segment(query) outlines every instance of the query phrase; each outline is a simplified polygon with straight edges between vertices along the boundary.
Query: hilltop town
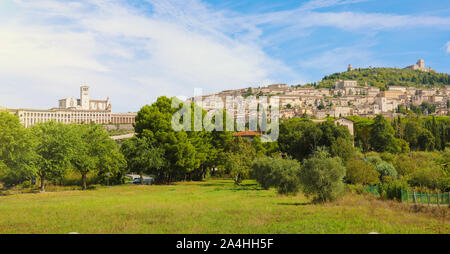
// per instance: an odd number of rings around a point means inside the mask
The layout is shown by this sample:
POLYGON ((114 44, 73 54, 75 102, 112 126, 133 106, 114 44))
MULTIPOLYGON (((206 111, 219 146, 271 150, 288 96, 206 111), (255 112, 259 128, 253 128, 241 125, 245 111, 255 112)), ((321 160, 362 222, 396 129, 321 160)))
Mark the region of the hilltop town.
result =
MULTIPOLYGON (((402 86, 394 84, 390 84, 386 89, 365 84, 362 84, 356 80, 336 80, 332 87, 308 86, 289 86, 285 84, 273 84, 265 87, 249 88, 222 91, 216 94, 206 95, 202 96, 202 107, 208 111, 214 109, 216 105, 212 102, 218 97, 225 101, 226 96, 242 96, 246 98, 250 96, 260 97, 261 96, 277 96, 279 99, 281 117, 286 118, 305 116, 320 118, 331 117, 343 117, 355 115, 366 117, 373 117, 376 115, 381 114, 387 117, 393 117, 406 114, 409 110, 418 114, 429 115, 446 116, 450 114, 450 85, 427 87, 402 86)), ((417 64, 404 68, 404 70, 413 70, 419 72, 432 72, 432 68, 425 68, 423 60, 419 59, 417 64)), ((352 72, 354 69, 350 64, 347 71, 352 72)))

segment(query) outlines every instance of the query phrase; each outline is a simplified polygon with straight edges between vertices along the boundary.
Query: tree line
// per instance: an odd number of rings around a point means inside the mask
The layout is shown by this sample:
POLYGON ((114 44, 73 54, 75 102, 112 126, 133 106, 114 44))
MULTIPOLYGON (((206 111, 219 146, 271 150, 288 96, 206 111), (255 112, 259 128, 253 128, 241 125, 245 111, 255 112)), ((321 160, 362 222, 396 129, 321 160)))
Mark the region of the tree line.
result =
MULTIPOLYGON (((0 180, 6 186, 17 185, 35 179, 40 179, 40 188, 44 190, 46 181, 59 182, 70 170, 80 175, 82 189, 88 188, 86 177, 90 174, 96 174, 98 183, 104 183, 107 178, 118 184, 124 182, 124 175, 130 171, 142 175, 149 174, 154 176, 156 183, 163 184, 179 181, 202 180, 211 176, 231 177, 237 185, 247 178, 256 179, 263 188, 275 188, 282 194, 293 194, 300 191, 312 197, 314 201, 323 202, 333 200, 342 195, 346 185, 382 185, 388 197, 395 197, 396 190, 403 188, 422 188, 432 190, 448 191, 450 183, 449 117, 423 117, 387 119, 380 115, 374 118, 350 117, 354 122, 354 137, 346 127, 334 124, 331 118, 317 124, 306 118, 285 119, 280 122, 279 137, 276 142, 261 142, 260 135, 250 139, 233 136, 233 132, 211 130, 209 124, 223 123, 226 130, 226 120, 217 115, 211 118, 211 123, 204 122, 201 128, 195 131, 177 130, 172 129, 172 116, 186 105, 175 98, 159 97, 155 103, 143 106, 137 114, 134 125, 136 136, 119 144, 111 140, 102 125, 93 124, 69 125, 53 122, 41 123, 27 129, 20 124, 18 117, 4 112, 0 113, 0 180)), ((186 106, 201 117, 191 114, 191 130, 205 117, 206 111, 191 103, 186 106)))
POLYGON ((54 122, 39 123, 27 129, 21 124, 18 117, 5 112, 0 112, 0 179, 6 187, 13 186, 34 179, 40 179, 40 191, 45 191, 46 181, 59 181, 71 170, 81 175, 81 185, 83 189, 87 189, 87 181, 86 176, 90 173, 95 171, 101 179, 111 176, 113 181, 119 182, 126 169, 126 162, 124 157, 113 140, 110 139, 103 126, 94 124, 81 125, 73 124, 68 125, 54 122))

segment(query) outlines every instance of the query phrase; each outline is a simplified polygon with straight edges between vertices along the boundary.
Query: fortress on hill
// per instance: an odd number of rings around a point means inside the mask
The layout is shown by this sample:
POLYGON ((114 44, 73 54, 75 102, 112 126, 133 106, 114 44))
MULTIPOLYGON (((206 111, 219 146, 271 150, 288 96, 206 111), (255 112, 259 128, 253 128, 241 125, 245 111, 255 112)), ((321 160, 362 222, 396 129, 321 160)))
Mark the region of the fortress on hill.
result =
MULTIPOLYGON (((285 84, 274 84, 262 87, 251 87, 232 90, 226 90, 215 94, 203 95, 200 97, 190 98, 187 100, 192 102, 197 101, 201 102, 201 107, 208 111, 215 110, 218 98, 225 104, 227 97, 232 97, 241 96, 245 98, 252 96, 256 98, 263 96, 267 96, 269 100, 275 96, 279 99, 280 109, 280 117, 285 118, 302 117, 307 116, 319 119, 327 117, 333 117, 337 118, 351 116, 355 115, 365 117, 375 117, 378 113, 390 118, 402 115, 400 109, 408 110, 426 103, 434 107, 433 113, 424 110, 423 115, 433 114, 439 116, 450 116, 450 86, 428 88, 424 87, 412 87, 396 85, 391 85, 385 90, 378 87, 359 84, 357 80, 336 80, 333 88, 319 88, 311 86, 289 86, 285 84)), ((431 72, 432 68, 426 68, 423 60, 419 59, 416 64, 404 68, 420 71, 431 72)), ((241 115, 234 108, 230 113, 236 115, 236 117, 247 117, 248 111, 241 115)), ((352 65, 348 65, 348 71, 354 70, 352 65)))
POLYGON ((418 70, 427 72, 432 71, 432 68, 431 67, 427 68, 425 66, 424 61, 423 59, 419 59, 416 64, 409 66, 405 67, 405 69, 407 69, 418 70))

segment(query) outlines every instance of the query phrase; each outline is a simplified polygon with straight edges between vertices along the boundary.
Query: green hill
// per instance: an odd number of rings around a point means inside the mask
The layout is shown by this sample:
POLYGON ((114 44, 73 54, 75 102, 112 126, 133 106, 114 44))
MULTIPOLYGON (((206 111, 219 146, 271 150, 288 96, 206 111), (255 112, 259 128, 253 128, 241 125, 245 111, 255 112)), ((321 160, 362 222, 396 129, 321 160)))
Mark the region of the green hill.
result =
POLYGON ((423 88, 442 87, 446 85, 450 85, 450 75, 445 73, 438 73, 434 71, 429 72, 425 72, 417 70, 390 68, 355 68, 354 70, 340 73, 336 73, 326 76, 319 82, 313 85, 317 87, 333 87, 336 80, 358 80, 358 85, 365 86, 371 86, 380 87, 381 89, 385 89, 390 86, 403 86, 423 88))

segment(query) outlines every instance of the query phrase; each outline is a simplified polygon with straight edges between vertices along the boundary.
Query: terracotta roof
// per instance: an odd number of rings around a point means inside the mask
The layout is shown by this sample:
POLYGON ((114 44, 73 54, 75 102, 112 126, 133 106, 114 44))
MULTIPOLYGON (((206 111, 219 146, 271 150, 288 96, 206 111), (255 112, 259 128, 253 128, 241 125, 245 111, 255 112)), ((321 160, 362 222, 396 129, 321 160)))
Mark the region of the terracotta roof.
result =
POLYGON ((247 130, 248 131, 243 131, 234 133, 233 136, 257 136, 262 135, 260 134, 262 133, 258 132, 247 130))

